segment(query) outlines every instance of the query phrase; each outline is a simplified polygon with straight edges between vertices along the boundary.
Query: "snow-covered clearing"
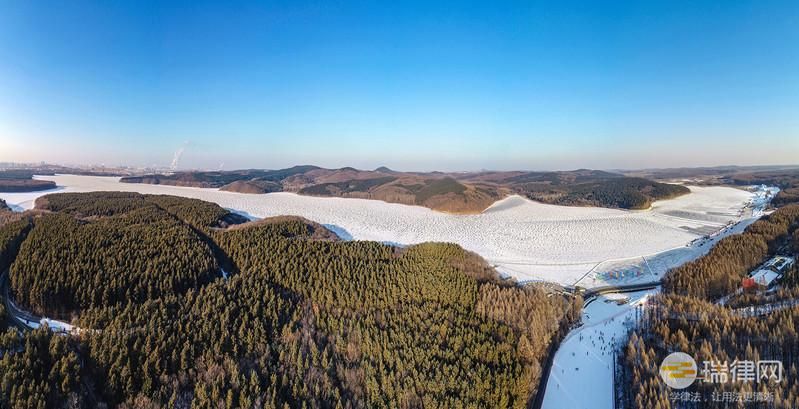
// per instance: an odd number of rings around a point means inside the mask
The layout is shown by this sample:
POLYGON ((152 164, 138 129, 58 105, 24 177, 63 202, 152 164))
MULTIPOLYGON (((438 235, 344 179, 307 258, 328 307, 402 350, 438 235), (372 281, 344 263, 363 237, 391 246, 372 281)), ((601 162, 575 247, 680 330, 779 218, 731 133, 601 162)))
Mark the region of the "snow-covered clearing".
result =
POLYGON ((571 331, 563 341, 555 355, 543 402, 543 409, 580 409, 613 408, 613 355, 614 345, 620 345, 625 341, 627 330, 635 319, 636 307, 645 303, 649 296, 656 293, 660 289, 621 294, 607 294, 598 297, 583 310, 583 325, 571 331))
POLYGON ((80 332, 80 329, 72 325, 65 322, 51 319, 47 318, 42 318, 40 322, 41 326, 47 324, 50 329, 56 332, 72 333, 76 333, 80 332))
POLYGON ((65 322, 44 317, 38 317, 18 307, 13 301, 9 300, 10 313, 20 322, 30 329, 36 329, 46 325, 53 331, 61 333, 80 333, 81 329, 65 322))
POLYGON ((625 283, 630 280, 649 281, 661 275, 670 266, 698 256, 710 246, 699 246, 696 240, 719 231, 732 222, 742 221, 735 229, 743 228, 751 219, 754 193, 725 187, 691 187, 692 193, 672 200, 656 202, 650 210, 630 211, 599 208, 555 206, 533 202, 516 195, 497 202, 479 215, 455 215, 436 212, 426 208, 359 199, 306 197, 290 193, 254 195, 205 189, 156 185, 119 183, 118 178, 60 175, 36 178, 55 181, 59 187, 52 191, 28 193, 1 193, 0 198, 19 208, 30 209, 38 196, 54 192, 127 191, 157 194, 167 194, 203 199, 255 218, 283 215, 302 216, 329 227, 342 237, 358 240, 372 240, 404 245, 430 241, 454 242, 481 255, 501 271, 522 281, 543 280, 569 285, 593 286, 625 283), (610 277, 601 273, 616 272, 647 261, 649 266, 637 276, 632 271, 624 278, 610 277))

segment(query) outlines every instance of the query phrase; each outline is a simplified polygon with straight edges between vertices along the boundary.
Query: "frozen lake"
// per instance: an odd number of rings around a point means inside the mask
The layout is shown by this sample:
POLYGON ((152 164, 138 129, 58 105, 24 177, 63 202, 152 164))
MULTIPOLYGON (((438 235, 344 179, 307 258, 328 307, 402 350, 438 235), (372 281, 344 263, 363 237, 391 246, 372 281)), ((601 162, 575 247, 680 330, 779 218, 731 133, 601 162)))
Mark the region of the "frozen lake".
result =
POLYGON ((255 218, 283 215, 298 215, 331 227, 345 238, 409 244, 431 241, 453 242, 481 255, 501 271, 520 280, 545 280, 570 285, 577 283, 587 286, 607 285, 601 271, 618 269, 620 265, 641 264, 651 276, 632 279, 648 280, 663 273, 657 268, 659 262, 665 266, 697 256, 706 249, 688 244, 731 223, 742 221, 736 228, 742 228, 753 219, 747 207, 757 198, 754 193, 728 187, 691 187, 692 193, 672 200, 656 202, 650 210, 632 211, 598 208, 545 205, 515 195, 498 202, 479 215, 455 215, 436 212, 423 207, 387 203, 375 200, 309 197, 288 193, 253 195, 207 189, 155 185, 119 183, 118 178, 65 175, 36 177, 40 179, 55 181, 59 187, 52 191, 29 193, 0 193, 0 197, 17 209, 30 209, 38 196, 54 192, 125 191, 183 196, 202 199, 255 218), (643 264, 642 256, 650 257, 655 267, 643 264))

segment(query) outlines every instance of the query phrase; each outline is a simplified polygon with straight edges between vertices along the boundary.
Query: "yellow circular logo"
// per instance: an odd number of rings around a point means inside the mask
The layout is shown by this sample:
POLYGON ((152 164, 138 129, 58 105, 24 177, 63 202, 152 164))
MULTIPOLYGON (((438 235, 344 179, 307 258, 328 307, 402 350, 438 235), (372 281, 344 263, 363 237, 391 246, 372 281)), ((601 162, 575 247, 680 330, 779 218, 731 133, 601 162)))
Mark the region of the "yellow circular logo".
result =
POLYGON ((688 387, 696 380, 697 374, 697 365, 694 359, 688 354, 681 352, 674 352, 667 356, 663 361, 660 367, 659 373, 664 382, 670 387, 674 389, 683 389, 688 387))

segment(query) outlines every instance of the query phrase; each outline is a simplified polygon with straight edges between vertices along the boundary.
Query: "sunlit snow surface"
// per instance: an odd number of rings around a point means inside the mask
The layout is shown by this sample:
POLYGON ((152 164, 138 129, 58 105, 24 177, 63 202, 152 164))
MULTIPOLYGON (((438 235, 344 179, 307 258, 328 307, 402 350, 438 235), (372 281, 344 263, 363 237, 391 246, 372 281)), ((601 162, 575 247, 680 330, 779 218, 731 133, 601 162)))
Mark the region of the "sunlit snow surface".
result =
POLYGON ((357 240, 371 240, 401 244, 411 244, 429 241, 454 242, 481 255, 501 271, 522 280, 545 280, 571 285, 595 286, 619 283, 606 281, 599 273, 637 264, 649 275, 622 280, 650 281, 664 272, 667 266, 696 257, 710 245, 685 247, 696 239, 721 229, 728 223, 743 220, 736 228, 743 228, 751 219, 751 210, 743 210, 756 197, 753 193, 727 187, 691 187, 693 193, 671 200, 656 202, 649 211, 628 211, 600 208, 555 206, 533 202, 518 196, 512 196, 496 203, 480 215, 455 215, 436 212, 423 207, 392 204, 374 200, 310 197, 287 193, 252 195, 217 190, 156 185, 119 183, 118 178, 64 175, 36 177, 38 179, 55 181, 59 187, 50 191, 30 193, 0 193, 12 207, 27 209, 33 207, 35 197, 54 192, 120 191, 175 195, 202 199, 255 218, 282 215, 299 215, 328 226, 341 236, 357 240))
POLYGON ((618 346, 626 342, 627 331, 636 318, 636 307, 645 303, 649 296, 657 292, 658 289, 624 294, 608 294, 599 296, 583 310, 583 325, 569 333, 563 341, 555 355, 546 390, 542 407, 546 409, 598 409, 613 408, 613 354, 614 344, 618 346))

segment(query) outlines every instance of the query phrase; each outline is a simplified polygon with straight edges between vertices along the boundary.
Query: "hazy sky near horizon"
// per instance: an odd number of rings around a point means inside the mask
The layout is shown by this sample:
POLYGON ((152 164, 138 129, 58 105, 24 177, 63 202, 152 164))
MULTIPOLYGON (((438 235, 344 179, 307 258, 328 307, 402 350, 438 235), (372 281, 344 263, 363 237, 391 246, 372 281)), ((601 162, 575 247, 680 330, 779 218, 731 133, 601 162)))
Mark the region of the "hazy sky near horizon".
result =
POLYGON ((382 2, 296 1, 266 2, 48 2, 12 0, 0 2, 0 161, 42 161, 77 164, 169 165, 174 152, 188 141, 180 168, 276 168, 299 164, 371 168, 382 165, 405 170, 632 168, 737 164, 799 164, 799 1, 723 1, 511 2, 413 1, 382 2))

